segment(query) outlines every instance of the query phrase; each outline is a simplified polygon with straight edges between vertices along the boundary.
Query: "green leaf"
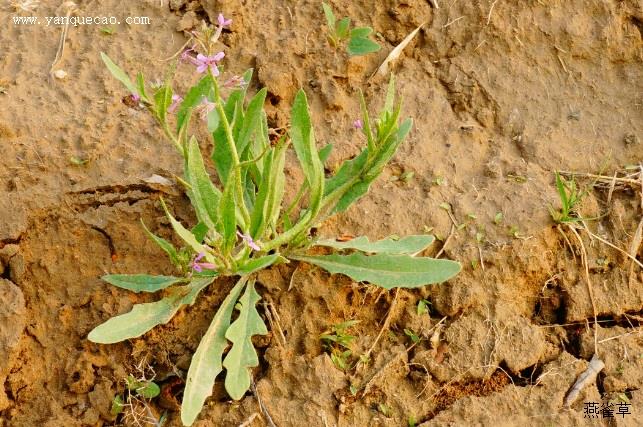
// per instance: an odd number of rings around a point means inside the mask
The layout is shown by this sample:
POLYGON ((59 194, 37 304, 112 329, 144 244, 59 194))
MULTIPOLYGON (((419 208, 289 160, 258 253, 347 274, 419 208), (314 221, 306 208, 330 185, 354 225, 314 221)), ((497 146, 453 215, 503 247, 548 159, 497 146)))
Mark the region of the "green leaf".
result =
POLYGON ((338 39, 342 40, 343 39, 347 38, 349 36, 350 18, 346 17, 340 20, 336 25, 336 29, 335 33, 338 39))
POLYGON ((136 293, 143 292, 156 292, 186 279, 169 276, 155 276, 144 274, 112 274, 102 276, 101 279, 115 286, 132 291, 136 293))
POLYGON ((459 263, 448 260, 428 258, 417 258, 406 255, 379 254, 368 256, 361 253, 355 253, 348 255, 340 255, 336 254, 319 256, 291 256, 290 258, 319 266, 334 274, 339 273, 347 275, 356 281, 366 281, 387 289, 399 287, 414 288, 430 284, 443 282, 449 279, 459 272, 461 268, 459 263))
POLYGON ((314 246, 322 246, 331 247, 335 249, 352 249, 364 252, 377 253, 400 254, 415 254, 425 249, 434 241, 434 237, 430 235, 412 235, 397 240, 390 237, 370 243, 367 237, 361 236, 345 242, 341 242, 333 240, 321 240, 314 242, 314 246))
POLYGON ((249 275, 257 271, 259 271, 269 267, 270 266, 280 259, 285 261, 286 259, 277 254, 272 254, 265 256, 251 259, 237 269, 236 274, 241 275, 249 275))
MULTIPOLYGON (((228 138, 223 125, 223 118, 220 116, 220 126, 211 134, 214 142, 214 148, 211 156, 217 171, 220 182, 225 186, 229 176, 235 176, 229 174, 235 164, 229 143, 228 138)), ((234 91, 228 98, 223 108, 227 119, 232 129, 234 135, 235 120, 239 120, 234 116, 240 112, 239 105, 243 100, 241 91, 234 91)), ((236 144, 233 140, 230 144, 236 144)))
POLYGON ((88 335, 88 339, 93 342, 103 344, 109 344, 119 342, 127 339, 139 337, 157 325, 167 323, 178 311, 183 304, 192 304, 199 292, 213 281, 213 277, 206 278, 196 278, 188 285, 176 288, 172 294, 156 302, 134 305, 130 312, 112 318, 93 329, 88 335))
POLYGON ((211 77, 208 73, 194 86, 188 90, 177 112, 177 130, 181 128, 187 117, 188 111, 202 103, 204 98, 211 99, 213 95, 213 82, 211 77))
POLYGON ((151 399, 157 397, 160 393, 160 389, 159 385, 152 381, 148 381, 141 384, 141 386, 136 388, 137 394, 142 397, 147 399, 151 399))
POLYGON ((260 239, 267 228, 274 226, 280 212, 284 189, 285 176, 284 175, 285 155, 286 143, 279 143, 277 147, 271 148, 264 158, 263 167, 264 173, 260 184, 251 218, 250 235, 256 239, 260 239))
POLYGON ((259 362, 257 354, 252 343, 252 335, 264 335, 268 333, 266 326, 256 309, 256 303, 261 299, 255 289, 253 280, 247 284, 245 292, 239 300, 241 307, 238 318, 231 324, 226 333, 226 338, 232 342, 232 346, 222 364, 227 370, 225 382, 226 391, 235 400, 240 400, 249 388, 251 381, 250 369, 257 366, 259 362))
POLYGON ((188 144, 187 157, 187 169, 186 173, 188 181, 191 187, 192 201, 199 220, 206 224, 209 229, 215 229, 218 219, 218 208, 221 195, 220 191, 214 186, 206 170, 198 142, 193 136, 188 144))
POLYGON ((325 164, 328 159, 331 153, 333 146, 333 144, 329 143, 319 150, 318 155, 322 164, 325 164))
POLYGON ((216 377, 222 370, 223 353, 228 344, 225 334, 229 326, 233 310, 241 292, 246 283, 246 278, 242 277, 233 288, 219 307, 210 325, 193 356, 188 372, 181 408, 181 419, 184 425, 191 426, 202 409, 206 398, 212 394, 212 390, 216 377))
POLYGON ((200 222, 191 229, 191 233, 195 236, 195 238, 198 242, 202 242, 206 235, 209 230, 207 225, 202 222, 200 222))
POLYGON ((290 133, 292 143, 311 190, 309 206, 309 210, 315 215, 320 205, 323 194, 324 181, 323 168, 316 146, 309 112, 307 99, 304 91, 300 90, 297 94, 294 101, 291 114, 291 119, 292 123, 290 133))
POLYGON ((137 87, 139 95, 144 99, 147 99, 147 95, 145 87, 144 77, 142 73, 138 71, 137 76, 137 87))
POLYGON ((322 2, 322 8, 324 12, 329 30, 331 33, 335 33, 335 29, 336 19, 334 14, 331 8, 324 2, 322 2))
MULTIPOLYGON (((229 253, 233 246, 236 239, 237 223, 235 213, 236 215, 235 194, 235 181, 233 177, 230 177, 224 189, 224 192, 221 199, 219 207, 220 230, 223 237, 223 247, 224 253, 229 253)), ((231 174, 235 173, 231 170, 231 174)))
POLYGON ((110 410, 110 414, 115 417, 116 416, 120 414, 123 410, 125 406, 121 395, 116 395, 112 401, 112 405, 110 410))
POLYGON ((353 38, 365 38, 369 36, 373 31, 373 29, 369 27, 355 27, 357 28, 353 28, 350 32, 350 37, 353 38))
POLYGON ((167 84, 157 90, 154 95, 157 116, 160 122, 164 123, 166 119, 167 111, 172 102, 172 88, 167 84))
POLYGON ((161 198, 161 203, 166 214, 174 230, 184 241, 186 243, 197 253, 204 253, 206 261, 210 263, 215 263, 215 259, 207 250, 196 238, 196 237, 171 215, 164 202, 161 198))
POLYGON ((144 229, 147 234, 162 250, 166 252, 172 263, 176 266, 180 265, 180 261, 176 250, 173 245, 166 240, 152 233, 146 226, 141 218, 141 223, 144 229))
POLYGON ((105 53, 101 52, 100 54, 103 61, 112 75, 124 85, 130 93, 134 94, 138 94, 137 88, 126 73, 111 60, 105 53))
POLYGON ((351 56, 365 55, 371 53, 379 51, 381 48, 378 43, 372 40, 367 38, 357 37, 351 37, 348 44, 347 49, 348 54, 351 56))
POLYGON ((393 114, 395 98, 395 74, 391 73, 387 89, 385 104, 383 109, 383 113, 393 114))
POLYGON ((263 109, 264 104, 267 92, 267 88, 262 88, 251 100, 246 111, 240 131, 238 139, 235 141, 237 145, 237 150, 239 154, 243 153, 248 145, 250 139, 259 128, 261 124, 263 109))

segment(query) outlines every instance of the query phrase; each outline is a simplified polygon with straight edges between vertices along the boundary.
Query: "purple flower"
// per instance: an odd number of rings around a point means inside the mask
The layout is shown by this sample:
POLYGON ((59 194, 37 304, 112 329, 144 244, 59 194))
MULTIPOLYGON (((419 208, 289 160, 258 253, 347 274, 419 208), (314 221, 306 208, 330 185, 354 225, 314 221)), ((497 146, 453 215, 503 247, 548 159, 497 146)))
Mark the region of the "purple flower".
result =
POLYGON ((216 105, 214 102, 210 102, 206 97, 203 97, 203 100, 201 104, 197 108, 199 115, 202 120, 207 120, 207 117, 209 113, 215 109, 216 105))
POLYGON ((175 93, 172 97, 172 103, 168 108, 168 113, 174 113, 183 99, 182 97, 176 94, 175 93))
POLYGON ((363 129, 363 124, 361 120, 362 119, 358 119, 353 122, 353 127, 356 129, 363 129))
POLYGON ((230 19, 225 19, 223 14, 221 12, 218 16, 218 22, 219 26, 223 28, 229 26, 232 22, 232 20, 230 19))
POLYGON ((223 83, 223 87, 230 88, 241 87, 247 84, 247 82, 241 76, 237 76, 235 75, 223 83))
POLYGON ((209 67, 215 77, 219 75, 219 71, 216 64, 225 56, 224 52, 220 52, 212 56, 206 56, 202 54, 198 54, 195 61, 195 65, 197 66, 197 72, 202 73, 206 71, 209 67))
POLYGON ((180 58, 181 62, 188 63, 190 63, 197 66, 195 57, 190 53, 195 52, 193 48, 187 48, 181 53, 180 58))
POLYGON ((200 273, 202 272, 204 268, 207 269, 212 270, 216 269, 216 265, 215 265, 211 263, 203 262, 198 262, 206 255, 203 253, 199 253, 192 262, 191 265, 192 269, 197 272, 200 273))
POLYGON ((247 235, 248 234, 243 234, 238 231, 237 230, 237 235, 243 239, 247 246, 256 251, 260 251, 260 248, 254 241, 251 236, 247 235))

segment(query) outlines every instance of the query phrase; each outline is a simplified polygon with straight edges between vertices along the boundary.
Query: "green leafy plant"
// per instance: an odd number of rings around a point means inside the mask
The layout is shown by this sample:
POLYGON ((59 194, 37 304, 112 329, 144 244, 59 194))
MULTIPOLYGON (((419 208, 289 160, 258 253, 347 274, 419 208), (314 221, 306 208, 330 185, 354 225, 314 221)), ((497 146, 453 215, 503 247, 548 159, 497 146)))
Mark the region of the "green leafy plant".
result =
POLYGON ((378 51, 382 48, 376 42, 370 39, 373 29, 369 27, 359 27, 351 28, 350 17, 344 17, 338 21, 333 11, 328 4, 322 1, 322 7, 327 23, 328 30, 327 35, 328 40, 331 45, 336 48, 347 40, 346 50, 350 56, 364 55, 378 51))
POLYGON ((343 370, 350 368, 350 358, 352 355, 352 351, 350 347, 351 343, 355 340, 356 336, 351 335, 346 331, 358 323, 359 323, 359 320, 350 320, 332 326, 330 330, 326 331, 322 334, 320 336, 323 348, 330 354, 331 360, 338 369, 343 370))
POLYGON ((128 90, 135 108, 145 107, 158 122, 166 137, 175 147, 183 162, 182 183, 194 209, 198 222, 189 227, 176 219, 163 199, 161 204, 175 233, 184 244, 181 248, 154 234, 143 224, 144 231, 165 252, 177 270, 173 276, 156 276, 145 274, 108 274, 102 279, 117 287, 134 292, 163 293, 158 301, 134 305, 130 312, 112 318, 92 330, 88 337, 93 342, 107 344, 139 337, 157 325, 165 324, 184 306, 193 304, 199 294, 219 277, 230 276, 239 278, 219 307, 192 358, 183 395, 181 418, 185 425, 192 425, 212 390, 215 378, 225 369, 225 388, 232 399, 241 399, 251 385, 251 370, 260 364, 251 337, 266 334, 267 328, 256 306, 261 297, 256 288, 255 273, 280 263, 301 261, 385 288, 412 288, 445 281, 457 274, 461 267, 458 262, 416 256, 433 242, 432 235, 420 235, 371 241, 362 236, 346 242, 313 238, 310 231, 329 217, 347 210, 350 205, 365 195, 412 128, 411 119, 400 120, 401 103, 395 99, 394 82, 391 78, 385 104, 377 119, 371 119, 361 92, 361 129, 367 144, 358 156, 344 162, 335 174, 326 178, 323 163, 330 151, 330 145, 317 150, 306 94, 301 89, 294 98, 289 132, 271 141, 264 105, 267 93, 264 87, 246 102, 247 88, 253 71, 223 81, 218 67, 224 52, 214 53, 213 47, 223 28, 231 22, 220 16, 218 29, 205 28, 197 36, 195 46, 181 55, 184 62, 192 63, 203 76, 182 97, 173 92, 171 75, 163 83, 150 87, 139 72, 135 82, 105 54, 100 54, 108 69, 128 90), (282 203, 287 180, 284 171, 286 152, 289 147, 293 148, 305 178, 293 202, 286 206, 282 203), (189 131, 194 117, 198 117, 212 135, 213 149, 210 155, 216 179, 211 176, 197 140, 189 131), (195 55, 195 48, 207 53, 195 55))
POLYGON ((556 170, 555 175, 556 186, 559 197, 561 201, 561 208, 558 210, 554 210, 551 206, 549 209, 553 220, 557 223, 563 223, 578 222, 584 220, 584 219, 578 216, 577 207, 586 193, 578 190, 575 179, 565 180, 556 170))

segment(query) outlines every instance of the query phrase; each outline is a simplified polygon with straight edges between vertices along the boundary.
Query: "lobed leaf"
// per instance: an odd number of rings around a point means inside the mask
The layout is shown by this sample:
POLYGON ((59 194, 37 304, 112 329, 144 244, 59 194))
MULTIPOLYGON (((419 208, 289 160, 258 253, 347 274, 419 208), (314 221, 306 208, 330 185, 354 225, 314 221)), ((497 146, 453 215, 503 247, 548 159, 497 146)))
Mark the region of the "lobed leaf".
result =
POLYGON ((239 300, 241 307, 238 318, 231 324, 226 333, 226 337, 233 345, 222 363, 227 370, 225 382, 226 391, 235 400, 241 399, 250 386, 251 380, 250 369, 259 365, 258 357, 252 342, 252 335, 264 335, 268 332, 265 324, 256 309, 256 303, 261 299, 255 289, 253 280, 247 284, 244 294, 239 300))
POLYGON ((88 336, 89 340, 96 343, 107 344, 115 343, 127 339, 139 337, 157 325, 167 323, 178 311, 184 304, 192 304, 199 292, 213 281, 213 277, 196 278, 188 285, 178 288, 170 295, 158 301, 151 303, 135 304, 130 312, 112 318, 93 329, 88 336))
POLYGON ((218 309, 208 329, 202 338, 197 349, 192 358, 187 377, 181 408, 181 419, 184 425, 191 426, 202 409, 206 398, 212 394, 212 390, 216 377, 222 370, 223 353, 228 344, 225 334, 230 324, 232 313, 239 296, 246 283, 246 278, 242 277, 233 288, 221 304, 218 309))
POLYGON ((143 292, 156 292, 186 279, 170 276, 155 276, 144 274, 112 274, 102 276, 101 279, 115 286, 132 291, 136 293, 143 292))
POLYGON ((459 272, 461 267, 459 263, 448 260, 428 258, 418 258, 407 255, 378 254, 369 256, 359 253, 354 253, 349 255, 340 255, 336 254, 317 256, 291 256, 290 258, 319 266, 334 274, 339 273, 344 274, 356 281, 366 281, 387 289, 399 287, 408 288, 414 288, 430 284, 443 282, 449 279, 459 272))
POLYGON ((412 235, 396 240, 390 237, 374 242, 370 242, 366 236, 361 236, 351 240, 343 242, 332 240, 319 240, 313 243, 316 246, 320 246, 331 247, 335 249, 352 249, 372 253, 405 254, 413 255, 425 249, 434 241, 434 237, 430 235, 412 235))
MULTIPOLYGON (((138 94, 138 90, 135 84, 131 80, 127 74, 108 57, 105 53, 101 52, 100 54, 101 58, 112 75, 124 85, 130 93, 134 94, 138 94)), ((143 95, 142 93, 138 95, 143 95)))

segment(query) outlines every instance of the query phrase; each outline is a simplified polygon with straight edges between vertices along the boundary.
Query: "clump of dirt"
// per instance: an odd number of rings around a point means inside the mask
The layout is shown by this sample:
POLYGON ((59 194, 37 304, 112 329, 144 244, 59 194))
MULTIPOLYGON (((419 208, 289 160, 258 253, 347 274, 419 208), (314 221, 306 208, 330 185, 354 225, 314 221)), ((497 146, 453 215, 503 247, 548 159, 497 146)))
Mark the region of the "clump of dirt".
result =
MULTIPOLYGON (((3 151, 0 189, 0 427, 133 425, 133 418, 110 413, 112 399, 125 391, 124 379, 144 365, 152 370, 165 395, 145 403, 155 418, 166 412, 168 427, 181 425, 177 407, 191 356, 231 283, 220 279, 171 321, 135 340, 107 346, 87 342, 87 333, 100 322, 158 297, 134 294, 108 286, 98 278, 106 273, 172 274, 172 265, 142 231, 140 218, 157 234, 178 244, 158 202, 161 195, 184 224, 195 224, 189 203, 178 186, 157 187, 145 180, 155 174, 170 178, 181 175, 181 161, 148 114, 121 102, 128 93, 106 72, 98 54, 102 50, 130 74, 141 71, 150 83, 164 78, 169 59, 186 44, 190 31, 222 12, 234 22, 223 34, 226 73, 239 75, 248 68, 256 70, 248 92, 268 87, 268 124, 278 133, 288 126, 291 100, 300 87, 308 94, 319 146, 335 144, 326 167, 330 173, 366 143, 351 125, 359 116, 358 87, 374 105, 382 100, 388 78, 372 74, 390 51, 421 23, 423 27, 393 66, 405 115, 414 118, 414 130, 367 197, 317 230, 318 236, 365 235, 371 238, 428 232, 438 238, 427 254, 461 261, 464 271, 448 283, 413 290, 385 291, 301 264, 281 265, 259 275, 260 311, 270 325, 270 334, 257 341, 261 358, 252 389, 240 402, 231 402, 219 380, 196 425, 313 425, 328 426, 459 425, 584 425, 583 402, 630 402, 632 416, 615 419, 616 425, 634 425, 641 410, 641 312, 643 308, 643 270, 623 252, 642 262, 643 248, 634 244, 641 219, 641 145, 640 84, 643 80, 641 30, 643 10, 636 1, 538 2, 437 2, 420 0, 329 2, 339 16, 349 16, 358 25, 373 26, 382 51, 353 59, 327 46, 320 4, 272 1, 188 0, 125 2, 110 1, 78 3, 78 14, 102 16, 148 16, 151 25, 116 25, 111 33, 96 26, 69 27, 59 68, 68 73, 65 79, 51 79, 49 72, 63 28, 59 26, 13 24, 13 16, 56 16, 60 2, 40 1, 33 12, 0 9, 0 21, 10 23, 0 35, 0 103, 0 145, 3 151), (560 208, 553 171, 581 172, 575 179, 585 195, 579 209, 584 223, 554 225, 549 210, 560 208), (318 337, 336 323, 361 320, 350 332, 355 338, 346 370, 334 365, 318 337), (606 368, 569 409, 562 406, 564 397, 596 349, 606 368), (630 181, 598 180, 625 169, 630 181), (428 312, 417 312, 420 300, 428 312)), ((182 95, 198 78, 191 66, 177 65, 174 90, 182 95)), ((288 180, 304 180, 291 156, 288 180)), ((195 131, 205 150, 208 134, 195 131)))

